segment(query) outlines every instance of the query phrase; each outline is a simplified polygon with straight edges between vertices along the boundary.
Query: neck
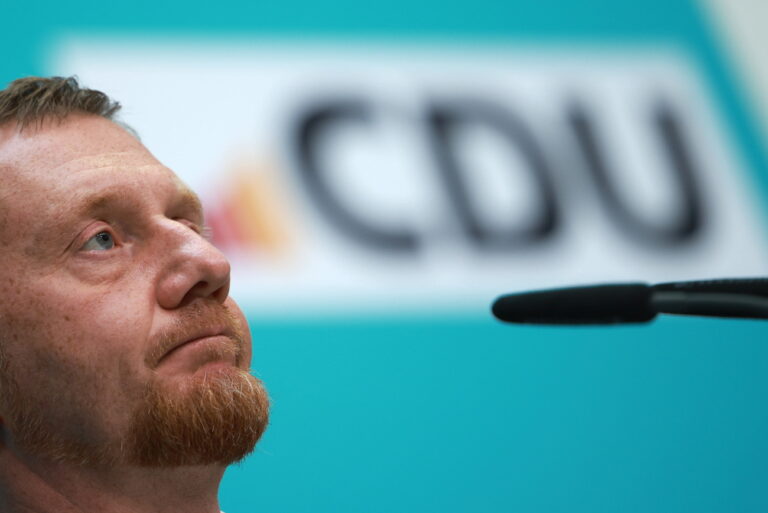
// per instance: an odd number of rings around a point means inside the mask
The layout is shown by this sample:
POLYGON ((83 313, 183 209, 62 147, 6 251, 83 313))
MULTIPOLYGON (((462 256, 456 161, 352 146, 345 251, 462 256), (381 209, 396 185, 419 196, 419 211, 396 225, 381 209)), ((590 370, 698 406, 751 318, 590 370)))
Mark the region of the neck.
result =
POLYGON ((225 469, 224 465, 178 467, 157 469, 124 465, 105 468, 88 468, 70 463, 55 462, 38 459, 9 448, 0 443, 0 511, 10 513, 81 513, 97 511, 104 513, 166 513, 182 511, 186 513, 219 513, 217 494, 219 485, 225 469))

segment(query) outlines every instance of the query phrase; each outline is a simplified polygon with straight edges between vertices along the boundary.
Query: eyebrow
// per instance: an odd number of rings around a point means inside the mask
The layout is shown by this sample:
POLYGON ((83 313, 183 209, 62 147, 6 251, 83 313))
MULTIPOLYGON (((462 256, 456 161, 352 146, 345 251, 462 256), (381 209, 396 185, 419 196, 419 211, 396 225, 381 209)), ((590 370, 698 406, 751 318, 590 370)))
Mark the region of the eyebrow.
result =
POLYGON ((93 195, 85 194, 81 200, 75 199, 72 203, 76 206, 72 209, 70 209, 68 217, 77 218, 86 217, 101 212, 114 205, 126 202, 126 193, 120 188, 115 187, 100 191, 97 195, 93 195))
MULTIPOLYGON (((68 235, 68 228, 75 222, 80 219, 93 216, 106 211, 112 206, 126 202, 126 194, 119 187, 112 187, 100 191, 96 194, 92 193, 88 193, 76 194, 69 202, 70 208, 63 209, 52 221, 53 229, 60 233, 68 235)), ((46 237, 45 231, 39 237, 46 237)))
MULTIPOLYGON (((72 202, 77 206, 69 211, 68 217, 78 218, 91 216, 105 211, 117 204, 124 204, 129 203, 125 190, 123 187, 113 187, 101 191, 96 195, 83 195, 85 198, 79 201, 77 197, 72 202)), ((173 205, 174 207, 192 211, 202 215, 203 209, 202 204, 197 194, 185 186, 181 186, 178 191, 178 198, 174 200, 173 205)), ((133 199, 130 203, 136 203, 133 199)))
MULTIPOLYGON (((72 223, 84 218, 93 217, 114 210, 116 205, 124 206, 138 203, 133 199, 129 200, 125 190, 121 185, 104 189, 95 194, 91 193, 85 193, 79 196, 75 196, 70 203, 73 207, 60 214, 53 222, 53 229, 62 234, 67 234, 67 229, 72 223)), ((187 187, 182 185, 178 188, 178 195, 173 202, 173 207, 199 215, 199 219, 195 220, 202 227, 204 220, 202 203, 197 194, 187 187)), ((48 231, 43 231, 35 238, 35 242, 40 242, 48 238, 48 231)))

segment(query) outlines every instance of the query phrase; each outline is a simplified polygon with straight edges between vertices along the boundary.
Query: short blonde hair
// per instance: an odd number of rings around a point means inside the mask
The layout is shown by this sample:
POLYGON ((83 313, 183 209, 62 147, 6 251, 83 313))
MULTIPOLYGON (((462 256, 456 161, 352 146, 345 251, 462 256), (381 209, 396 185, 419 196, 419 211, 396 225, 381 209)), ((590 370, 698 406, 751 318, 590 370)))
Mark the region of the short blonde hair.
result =
POLYGON ((39 125, 50 119, 63 120, 69 115, 75 113, 91 114, 115 121, 115 116, 121 107, 119 103, 110 99, 105 93, 81 87, 76 77, 26 77, 12 81, 5 90, 0 90, 0 125, 14 121, 20 131, 31 125, 39 125))

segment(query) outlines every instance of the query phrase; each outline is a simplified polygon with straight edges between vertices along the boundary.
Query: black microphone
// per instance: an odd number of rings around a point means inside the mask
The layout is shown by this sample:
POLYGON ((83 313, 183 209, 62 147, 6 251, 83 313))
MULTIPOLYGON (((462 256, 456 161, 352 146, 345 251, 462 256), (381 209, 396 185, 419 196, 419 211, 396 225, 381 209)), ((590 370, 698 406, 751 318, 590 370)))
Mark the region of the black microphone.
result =
POLYGON ((627 283, 592 285, 517 293, 500 296, 492 306, 492 312, 499 320, 512 323, 541 324, 576 324, 587 325, 650 322, 660 313, 717 317, 768 319, 768 278, 741 278, 662 283, 654 285, 642 283, 627 283))

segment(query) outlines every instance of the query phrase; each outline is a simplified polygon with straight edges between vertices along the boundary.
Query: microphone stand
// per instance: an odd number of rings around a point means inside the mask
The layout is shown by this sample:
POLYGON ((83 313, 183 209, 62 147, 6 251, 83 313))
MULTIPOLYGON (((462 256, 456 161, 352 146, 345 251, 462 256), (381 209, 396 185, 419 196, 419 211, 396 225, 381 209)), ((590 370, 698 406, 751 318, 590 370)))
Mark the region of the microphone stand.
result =
POLYGON ((573 287, 508 294, 498 297, 492 306, 493 314, 500 320, 506 322, 536 324, 608 324, 650 322, 660 313, 714 317, 768 319, 768 278, 760 277, 672 282, 650 285, 642 283, 627 283, 607 284, 573 287))

